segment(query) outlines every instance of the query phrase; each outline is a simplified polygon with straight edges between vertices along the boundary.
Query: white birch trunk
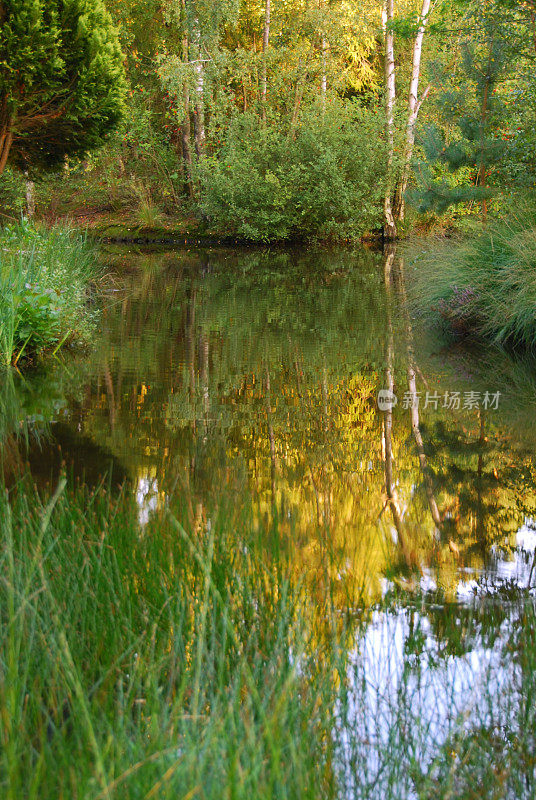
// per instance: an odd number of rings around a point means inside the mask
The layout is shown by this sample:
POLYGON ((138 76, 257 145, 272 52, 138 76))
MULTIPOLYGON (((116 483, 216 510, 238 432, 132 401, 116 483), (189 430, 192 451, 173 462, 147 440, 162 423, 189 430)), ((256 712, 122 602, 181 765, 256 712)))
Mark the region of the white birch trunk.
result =
POLYGON ((322 71, 321 88, 322 110, 324 114, 326 107, 327 91, 327 42, 326 38, 324 34, 322 34, 321 48, 322 50, 322 71))
POLYGON ((195 105, 195 123, 194 128, 195 136, 196 152, 198 157, 202 152, 204 147, 206 135, 205 134, 205 79, 201 45, 201 34, 199 26, 199 22, 196 18, 194 32, 196 59, 194 62, 195 82, 195 92, 196 96, 195 105))
POLYGON ((263 118, 265 118, 265 112, 267 96, 267 53, 269 46, 271 18, 271 0, 265 0, 265 17, 263 33, 263 45, 262 49, 263 55, 262 78, 261 91, 261 96, 263 111, 263 118))
POLYGON ((392 188, 390 175, 394 152, 394 109, 396 98, 395 65, 394 52, 394 35, 390 27, 394 14, 394 0, 384 0, 382 15, 382 22, 385 44, 385 98, 386 120, 386 130, 388 146, 388 181, 384 201, 384 234, 387 239, 395 239, 397 232, 391 202, 391 194, 392 188))
POLYGON ((408 103, 408 116, 406 130, 406 137, 401 178, 397 189, 394 208, 395 220, 403 220, 405 211, 405 195, 409 178, 415 141, 415 128, 420 107, 428 92, 428 88, 420 101, 418 97, 421 66, 423 41, 430 11, 431 0, 423 0, 419 21, 418 31, 414 42, 412 70, 408 103))

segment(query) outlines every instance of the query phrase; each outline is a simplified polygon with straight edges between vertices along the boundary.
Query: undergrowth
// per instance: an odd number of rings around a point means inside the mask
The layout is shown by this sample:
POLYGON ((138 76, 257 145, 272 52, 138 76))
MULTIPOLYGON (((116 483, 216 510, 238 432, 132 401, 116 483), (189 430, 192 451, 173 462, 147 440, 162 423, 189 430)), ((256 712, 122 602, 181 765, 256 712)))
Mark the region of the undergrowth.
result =
POLYGON ((23 220, 20 224, 4 227, 0 233, 0 359, 4 366, 35 360, 47 352, 56 352, 67 343, 88 341, 91 335, 95 314, 89 305, 88 288, 96 272, 96 251, 84 236, 64 226, 56 226, 49 229, 37 227, 23 220))

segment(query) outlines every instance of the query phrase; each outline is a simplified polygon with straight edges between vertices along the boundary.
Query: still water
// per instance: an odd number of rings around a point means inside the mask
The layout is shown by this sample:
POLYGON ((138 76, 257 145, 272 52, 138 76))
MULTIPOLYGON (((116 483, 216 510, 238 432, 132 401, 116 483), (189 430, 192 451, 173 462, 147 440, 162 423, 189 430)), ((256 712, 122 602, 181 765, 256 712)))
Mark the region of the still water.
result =
MULTIPOLYGON (((7 380, 2 390, 2 437, 5 467, 13 479, 28 463, 38 485, 54 484, 63 469, 75 480, 97 486, 106 474, 113 488, 124 484, 137 500, 140 532, 178 490, 188 499, 193 517, 220 501, 252 504, 258 521, 277 520, 280 539, 289 545, 297 574, 313 595, 329 582, 335 606, 347 607, 349 598, 366 622, 349 646, 348 700, 340 715, 340 770, 350 788, 356 772, 368 779, 372 796, 408 796, 437 777, 449 764, 430 762, 430 753, 471 720, 473 738, 486 729, 488 739, 526 713, 523 691, 503 693, 523 679, 522 666, 507 656, 524 611, 517 597, 536 583, 536 474, 534 458, 536 393, 530 365, 499 351, 446 343, 437 332, 423 330, 412 308, 412 258, 395 253, 303 251, 139 251, 112 249, 105 254, 106 276, 102 310, 90 353, 54 364, 46 373, 7 380), (382 759, 398 748, 400 736, 419 777, 406 767, 386 772, 382 759)), ((524 777, 518 797, 535 785, 524 777)))

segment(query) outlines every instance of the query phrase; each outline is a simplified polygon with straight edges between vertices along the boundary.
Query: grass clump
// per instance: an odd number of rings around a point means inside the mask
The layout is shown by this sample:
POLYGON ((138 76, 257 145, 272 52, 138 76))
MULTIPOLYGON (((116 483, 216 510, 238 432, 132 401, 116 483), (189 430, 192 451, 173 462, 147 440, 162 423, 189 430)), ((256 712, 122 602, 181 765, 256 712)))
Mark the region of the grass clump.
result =
POLYGON ((514 217, 508 220, 491 221, 485 228, 471 236, 455 241, 435 242, 413 259, 415 274, 414 296, 417 309, 435 326, 440 321, 445 332, 459 336, 478 337, 500 345, 533 349, 536 345, 536 224, 532 219, 514 217))
POLYGON ((47 229, 36 227, 25 221, 6 227, 0 233, 0 360, 5 366, 25 360, 34 360, 48 351, 56 351, 67 342, 88 340, 92 327, 92 317, 87 300, 88 285, 95 272, 95 251, 86 238, 64 226, 58 226, 47 229))
POLYGON ((145 527, 138 525, 138 506, 126 494, 112 499, 108 490, 66 492, 62 482, 52 499, 43 502, 37 493, 25 484, 0 497, 0 794, 6 798, 161 798, 316 798, 333 796, 330 725, 335 687, 331 670, 314 666, 322 651, 322 637, 304 610, 303 598, 282 570, 266 562, 247 521, 231 509, 215 510, 192 522, 186 507, 154 515, 145 527))

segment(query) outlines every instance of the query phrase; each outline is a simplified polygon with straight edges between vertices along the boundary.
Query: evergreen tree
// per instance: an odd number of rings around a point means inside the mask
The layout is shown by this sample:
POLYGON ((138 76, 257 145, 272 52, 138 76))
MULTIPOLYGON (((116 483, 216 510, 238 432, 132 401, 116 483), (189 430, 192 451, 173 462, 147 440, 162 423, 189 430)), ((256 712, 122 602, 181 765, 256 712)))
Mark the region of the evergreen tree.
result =
POLYGON ((106 134, 120 121, 125 83, 122 55, 116 30, 102 0, 0 0, 0 175, 8 162, 25 170, 29 168, 46 169, 61 163, 65 156, 79 156, 103 143, 106 134))
MULTIPOLYGON (((455 77, 455 84, 439 93, 436 104, 444 126, 430 125, 425 130, 420 142, 426 158, 416 165, 418 188, 412 194, 420 211, 435 210, 441 214, 450 206, 464 202, 481 201, 483 217, 487 215, 487 200, 494 192, 492 177, 494 169, 499 165, 505 154, 506 141, 502 134, 506 112, 498 87, 507 74, 513 53, 508 45, 505 28, 496 18, 484 19, 475 42, 467 40, 461 44, 461 66, 455 77), (445 171, 457 177, 454 181, 447 178, 445 171)), ((445 86, 449 84, 448 71, 437 69, 434 83, 445 86)))

